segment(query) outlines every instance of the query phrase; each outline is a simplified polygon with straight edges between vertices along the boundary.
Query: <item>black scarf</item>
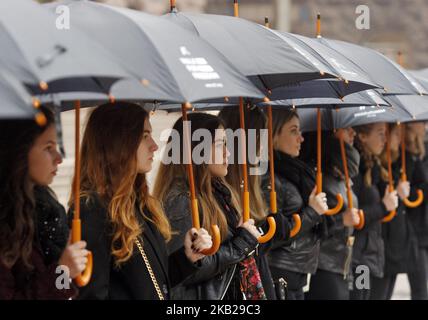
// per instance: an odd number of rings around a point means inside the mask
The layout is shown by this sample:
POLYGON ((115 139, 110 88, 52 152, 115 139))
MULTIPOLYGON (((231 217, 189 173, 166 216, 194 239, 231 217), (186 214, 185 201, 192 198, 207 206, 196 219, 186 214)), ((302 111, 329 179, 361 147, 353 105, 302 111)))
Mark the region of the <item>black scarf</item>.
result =
POLYGON ((274 160, 275 172, 281 176, 285 178, 294 184, 299 190, 303 199, 306 204, 308 203, 309 197, 316 183, 315 178, 315 171, 308 165, 304 162, 297 158, 294 158, 284 153, 279 151, 275 151, 274 160))
POLYGON ((239 222, 239 215, 232 203, 232 196, 230 190, 222 183, 220 179, 213 178, 212 181, 213 194, 219 205, 225 214, 227 221, 228 225, 233 229, 237 229, 239 222))

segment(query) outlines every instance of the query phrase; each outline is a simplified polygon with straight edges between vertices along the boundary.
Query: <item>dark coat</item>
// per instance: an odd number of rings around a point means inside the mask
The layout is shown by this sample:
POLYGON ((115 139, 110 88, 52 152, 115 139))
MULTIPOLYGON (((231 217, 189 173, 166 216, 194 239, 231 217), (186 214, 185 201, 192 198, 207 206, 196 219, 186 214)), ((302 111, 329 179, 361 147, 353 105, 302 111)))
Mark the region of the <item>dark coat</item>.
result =
MULTIPOLYGON (((281 163, 281 155, 276 151, 275 158, 275 184, 277 195, 277 203, 278 213, 291 222, 291 214, 297 213, 301 216, 302 224, 299 234, 291 239, 285 238, 278 241, 274 241, 269 254, 269 265, 276 268, 302 274, 315 272, 317 268, 318 264, 319 247, 320 241, 319 225, 322 219, 312 208, 308 206, 308 197, 304 199, 298 186, 287 178, 283 173, 280 166, 281 164, 286 167, 285 172, 289 173, 293 168, 281 163)), ((270 180, 269 175, 262 176, 262 188, 267 203, 269 203, 269 191, 270 180)), ((299 171, 294 174, 300 175, 299 171)))
MULTIPOLYGON (((418 257, 417 239, 414 227, 410 221, 409 210, 399 198, 399 206, 396 211, 397 215, 390 222, 382 224, 382 234, 385 246, 385 275, 394 275, 400 273, 406 273, 414 271, 418 257)), ((392 163, 392 169, 395 187, 398 183, 400 178, 401 166, 401 157, 392 163)), ((410 178, 413 176, 414 167, 415 163, 409 153, 406 156, 406 171, 410 178)), ((380 183, 380 191, 385 189, 387 183, 380 183)))
POLYGON ((69 289, 57 289, 56 285, 56 281, 59 275, 55 272, 58 266, 55 262, 47 266, 44 261, 44 257, 40 249, 34 245, 31 257, 31 261, 33 268, 31 271, 27 270, 22 263, 18 261, 10 270, 0 262, 0 300, 66 300, 77 296, 77 289, 72 283, 69 289))
POLYGON ((35 237, 33 249, 31 256, 31 263, 34 269, 28 270, 20 260, 10 270, 0 263, 0 300, 5 299, 53 299, 65 300, 77 296, 78 290, 72 283, 69 288, 59 289, 56 288, 56 281, 62 272, 56 273, 58 261, 66 245, 69 232, 65 210, 58 202, 55 198, 53 194, 48 188, 36 187, 35 192, 36 205, 35 210, 35 237))
MULTIPOLYGON (((408 174, 408 178, 411 184, 411 191, 410 198, 411 200, 416 199, 416 190, 421 189, 424 194, 424 201, 419 207, 415 208, 407 208, 408 215, 413 226, 415 232, 417 236, 419 246, 424 247, 428 247, 428 154, 421 160, 412 160, 412 158, 408 157, 407 164, 410 160, 414 162, 414 168, 412 176, 408 174)), ((428 144, 426 142, 425 147, 428 153, 428 144)))
POLYGON ((364 210, 365 218, 365 227, 361 230, 355 230, 355 241, 353 249, 353 263, 354 267, 361 265, 366 265, 370 271, 370 275, 380 278, 383 277, 384 271, 385 257, 384 244, 382 236, 382 224, 381 220, 388 214, 382 200, 384 191, 381 193, 378 187, 381 178, 379 165, 375 164, 372 170, 372 186, 367 186, 364 182, 364 175, 366 171, 365 163, 361 159, 359 173, 354 180, 353 190, 357 196, 359 203, 359 208, 364 210))
MULTIPOLYGON (((349 273, 352 261, 352 242, 349 241, 354 229, 344 226, 343 221, 343 213, 348 209, 348 202, 345 183, 343 180, 326 172, 323 176, 323 190, 327 195, 327 201, 329 208, 335 207, 337 203, 336 194, 341 194, 343 198, 344 202, 342 209, 338 214, 324 217, 327 231, 325 236, 321 240, 319 260, 319 269, 347 276, 349 273)), ((358 208, 358 200, 355 194, 353 193, 353 202, 354 208, 358 208)))
MULTIPOLYGON (((207 300, 220 300, 230 293, 231 286, 236 286, 237 282, 238 263, 253 253, 258 244, 257 239, 251 235, 248 231, 243 228, 238 228, 234 231, 229 225, 229 231, 225 238, 221 244, 219 250, 213 255, 205 257, 201 262, 201 267, 192 276, 187 279, 180 285, 173 289, 172 296, 174 299, 207 300)), ((183 243, 184 235, 192 226, 191 213, 189 203, 189 198, 188 187, 185 181, 177 178, 170 187, 169 191, 165 198, 163 205, 166 213, 171 223, 173 230, 177 232, 168 244, 169 251, 173 251, 183 243)))
MULTIPOLYGON (((112 228, 108 212, 106 208, 97 196, 93 196, 89 199, 81 199, 82 240, 87 241, 87 248, 92 251, 94 262, 92 278, 89 284, 80 290, 79 299, 97 299, 126 300, 130 299, 147 300, 158 300, 159 298, 142 257, 136 245, 130 259, 124 263, 119 268, 115 266, 111 252, 112 238, 112 228)), ((170 288, 184 279, 196 270, 196 266, 189 261, 185 255, 183 245, 179 246, 175 252, 168 256, 165 241, 155 225, 144 217, 136 207, 135 212, 144 231, 140 237, 143 247, 164 297, 168 300, 170 293, 170 288)), ((146 209, 144 213, 148 218, 152 215, 146 209)))

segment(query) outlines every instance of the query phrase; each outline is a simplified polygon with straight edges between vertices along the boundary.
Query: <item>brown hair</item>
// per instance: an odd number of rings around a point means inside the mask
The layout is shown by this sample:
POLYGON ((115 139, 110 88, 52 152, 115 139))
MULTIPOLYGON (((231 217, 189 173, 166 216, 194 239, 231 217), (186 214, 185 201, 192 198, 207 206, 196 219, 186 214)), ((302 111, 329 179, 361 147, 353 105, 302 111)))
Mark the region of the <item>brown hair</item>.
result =
MULTIPOLYGON (((411 124, 408 125, 406 125, 405 135, 406 149, 412 154, 419 157, 420 159, 424 158, 426 153, 424 139, 425 141, 425 130, 421 131, 419 130, 415 130, 411 124)), ((418 124, 424 125, 424 123, 419 122, 418 124)))
MULTIPOLYGON (((388 173, 388 172, 387 149, 385 147, 384 149, 379 157, 380 161, 381 175, 382 180, 387 181, 389 180, 388 173)), ((391 158, 391 162, 394 163, 399 158, 400 154, 399 148, 396 150, 390 150, 391 158)), ((388 131, 390 135, 393 130, 400 130, 400 126, 396 123, 389 123, 388 126, 388 131)), ((388 136, 387 139, 389 138, 388 136)))
POLYGON ((12 268, 17 261, 21 260, 25 267, 31 270, 33 267, 31 263, 31 255, 33 248, 35 232, 35 202, 34 187, 29 175, 29 168, 28 155, 36 139, 55 123, 55 118, 53 112, 44 106, 40 106, 40 111, 44 114, 47 121, 44 126, 40 126, 33 120, 5 120, 0 122, 0 240, 0 263, 4 264, 7 268, 12 268))
MULTIPOLYGON (((214 197, 211 183, 213 178, 208 168, 208 163, 197 164, 193 164, 195 185, 195 189, 200 210, 198 214, 202 215, 202 227, 210 231, 210 226, 214 224, 218 224, 223 240, 228 231, 226 216, 214 197)), ((182 151, 179 165, 174 163, 166 164, 161 161, 154 186, 154 195, 163 202, 167 199, 168 193, 175 179, 187 181, 187 166, 183 160, 183 153, 182 151)), ((215 135, 215 130, 224 125, 218 117, 210 114, 196 112, 188 114, 188 120, 191 124, 191 137, 195 131, 202 128, 207 129, 213 138, 215 135)), ((179 133, 181 150, 184 150, 183 127, 183 121, 180 117, 173 126, 173 130, 179 133)), ((232 190, 232 201, 235 208, 240 212, 239 204, 232 190)), ((198 142, 192 141, 191 146, 192 153, 198 142)), ((221 179, 223 184, 230 190, 230 188, 225 180, 221 179)), ((169 144, 172 140, 172 135, 168 139, 169 144)))
POLYGON ((272 134, 274 138, 281 133, 281 130, 285 123, 289 122, 293 117, 299 118, 298 113, 293 109, 287 109, 282 108, 278 109, 273 109, 272 112, 272 134))
POLYGON ((380 161, 379 157, 374 156, 361 141, 358 134, 362 134, 369 135, 373 129, 375 124, 373 123, 371 124, 362 125, 353 127, 357 134, 355 138, 355 146, 359 151, 361 160, 364 161, 366 172, 363 173, 363 181, 366 186, 372 186, 372 170, 375 164, 380 165, 380 161))
MULTIPOLYGON (((100 197, 107 207, 113 229, 111 251, 117 266, 128 260, 133 254, 134 242, 143 231, 135 214, 135 205, 138 205, 145 219, 152 221, 166 240, 171 239, 171 232, 169 222, 164 213, 159 202, 153 197, 149 193, 145 175, 137 172, 137 151, 144 132, 144 122, 148 118, 148 114, 141 106, 130 103, 121 102, 104 104, 93 110, 88 119, 81 146, 80 197, 90 201, 94 191, 100 197), (148 208, 152 215, 151 219, 144 214, 144 208, 148 208)), ((70 199, 74 199, 72 194, 70 199)))
MULTIPOLYGON (((260 175, 248 175, 248 186, 250 198, 250 211, 253 218, 258 222, 259 222, 265 219, 267 211, 260 184, 260 175)), ((246 145, 249 145, 248 129, 256 129, 256 148, 257 152, 260 152, 260 130, 265 129, 266 127, 266 117, 262 111, 258 108, 247 105, 244 109, 246 138, 246 145)), ((237 139, 234 140, 234 154, 231 155, 234 161, 229 165, 226 180, 232 188, 240 202, 240 206, 243 207, 241 195, 243 178, 242 173, 241 166, 238 162, 238 157, 240 150, 237 139)), ((235 131, 240 128, 240 119, 238 107, 225 107, 218 115, 223 121, 226 127, 235 131)))

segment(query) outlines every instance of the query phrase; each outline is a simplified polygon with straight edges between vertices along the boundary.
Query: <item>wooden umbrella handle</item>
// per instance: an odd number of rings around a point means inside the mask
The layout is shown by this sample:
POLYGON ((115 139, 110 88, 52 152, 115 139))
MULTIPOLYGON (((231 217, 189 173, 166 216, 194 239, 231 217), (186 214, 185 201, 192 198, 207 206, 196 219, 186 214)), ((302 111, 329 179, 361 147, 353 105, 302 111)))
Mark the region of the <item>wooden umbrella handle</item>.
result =
MULTIPOLYGON (((321 110, 322 109, 318 108, 317 113, 317 171, 316 178, 317 194, 321 193, 322 191, 322 176, 321 155, 321 143, 322 145, 321 136, 321 110)), ((339 213, 342 208, 344 203, 343 198, 341 194, 336 194, 337 204, 335 208, 329 209, 325 212, 325 215, 334 215, 338 213, 339 213)))
POLYGON ((361 208, 358 212, 360 220, 360 222, 356 225, 354 225, 354 228, 358 230, 364 229, 363 228, 365 224, 365 218, 364 213, 362 209, 361 208))
MULTIPOLYGON (((405 126, 406 125, 402 124, 401 129, 401 153, 402 165, 401 180, 405 182, 406 180, 407 182, 406 165, 406 156, 405 152, 406 148, 405 141, 405 126)), ((406 207, 413 208, 415 208, 422 204, 424 197, 423 191, 421 189, 417 189, 417 199, 413 201, 408 199, 408 198, 403 199, 403 203, 404 203, 406 207)))
MULTIPOLYGON (((75 158, 74 191, 74 216, 72 222, 72 227, 71 231, 72 239, 71 239, 73 244, 81 240, 81 231, 80 208, 80 112, 81 104, 79 100, 74 103, 75 111, 75 158)), ((76 284, 80 287, 86 286, 90 281, 93 269, 93 259, 92 254, 90 251, 87 256, 88 261, 85 269, 82 274, 78 275, 74 280, 76 284)))
MULTIPOLYGON (((392 162, 391 158, 390 141, 390 136, 389 131, 387 125, 387 130, 386 135, 387 133, 386 148, 387 157, 388 173, 388 182, 389 192, 393 192, 394 190, 393 178, 392 173, 392 162)), ((396 210, 391 210, 388 215, 384 217, 381 221, 384 223, 390 222, 395 216, 396 214, 396 210)))
MULTIPOLYGON (((192 218, 192 224, 195 229, 200 229, 199 213, 198 209, 198 205, 195 188, 193 170, 191 152, 191 147, 190 149, 191 141, 189 127, 183 124, 186 121, 188 121, 187 114, 187 109, 191 109, 192 107, 190 103, 182 104, 182 111, 184 142, 185 153, 189 159, 189 163, 187 163, 187 169, 188 177, 190 188, 190 202, 192 218)), ((217 225, 211 225, 211 233, 213 244, 211 248, 201 251, 205 255, 211 255, 215 254, 218 250, 221 242, 221 238, 220 231, 217 225)))
POLYGON ((276 229, 276 224, 275 219, 271 216, 266 218, 267 221, 269 226, 268 232, 265 234, 259 237, 258 240, 259 243, 265 243, 269 241, 275 235, 276 229))
POLYGON ((301 223, 302 225, 301 219, 299 214, 296 213, 292 215, 292 217, 294 222, 294 226, 290 232, 290 238, 291 238, 297 235, 299 232, 301 228, 301 223))

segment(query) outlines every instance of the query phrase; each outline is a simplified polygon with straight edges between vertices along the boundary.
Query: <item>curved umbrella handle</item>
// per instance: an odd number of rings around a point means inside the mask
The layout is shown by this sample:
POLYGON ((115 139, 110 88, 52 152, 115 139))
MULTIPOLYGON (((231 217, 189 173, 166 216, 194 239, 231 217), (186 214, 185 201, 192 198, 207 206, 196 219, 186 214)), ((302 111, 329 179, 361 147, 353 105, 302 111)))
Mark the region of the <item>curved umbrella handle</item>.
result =
MULTIPOLYGON (((86 286, 89 282, 90 281, 93 269, 93 259, 92 252, 89 252, 87 257, 88 261, 85 269, 82 274, 78 275, 74 280, 76 284, 80 287, 86 286)), ((73 219, 72 222, 72 244, 81 240, 81 220, 79 219, 73 219)))
POLYGON ((386 223, 391 221, 395 216, 396 214, 396 210, 393 210, 389 212, 389 214, 382 219, 382 223, 386 223))
POLYGON ((330 209, 325 212, 325 215, 334 215, 340 212, 343 206, 344 202, 343 198, 341 194, 338 194, 336 195, 337 203, 336 207, 330 209))
POLYGON ((212 237, 212 241, 213 243, 211 248, 207 249, 201 251, 201 253, 208 256, 208 255, 212 255, 216 253, 218 250, 220 246, 221 242, 220 231, 218 226, 216 225, 212 225, 211 228, 212 237))
POLYGON ((354 227, 355 229, 360 230, 364 227, 365 223, 365 218, 364 213, 362 209, 361 208, 358 212, 359 218, 360 218, 360 222, 356 225, 354 227))
POLYGON ((424 195, 422 190, 421 189, 417 189, 417 199, 413 201, 412 201, 407 198, 404 199, 403 202, 406 206, 407 207, 411 208, 415 208, 419 206, 423 202, 424 198, 424 195))
POLYGON ((290 238, 291 238, 297 235, 299 232, 301 228, 301 219, 299 215, 300 214, 294 214, 293 213, 292 218, 293 216, 294 226, 290 232, 290 238))
POLYGON ((267 219, 269 227, 269 229, 267 233, 259 237, 258 240, 259 243, 265 243, 269 241, 274 235, 276 231, 276 223, 273 217, 271 216, 267 217, 267 219))

